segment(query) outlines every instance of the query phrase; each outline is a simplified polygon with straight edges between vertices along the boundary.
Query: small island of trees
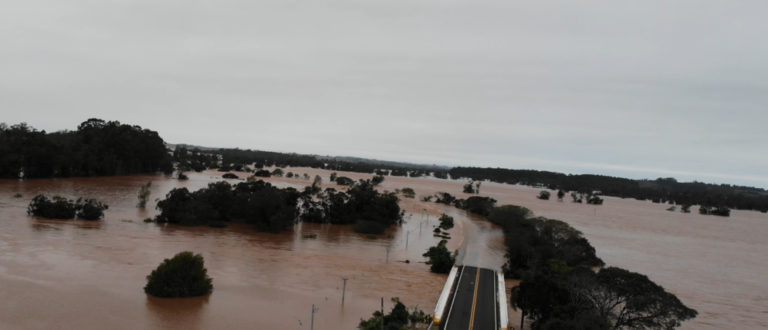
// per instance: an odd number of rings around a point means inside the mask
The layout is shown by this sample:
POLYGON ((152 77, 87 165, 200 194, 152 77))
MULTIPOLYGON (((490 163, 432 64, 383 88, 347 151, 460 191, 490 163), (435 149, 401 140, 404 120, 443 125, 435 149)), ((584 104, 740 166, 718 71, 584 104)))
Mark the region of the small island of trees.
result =
POLYGON ((27 214, 52 219, 73 219, 76 217, 80 219, 93 221, 103 218, 104 214, 104 210, 108 209, 108 205, 93 199, 87 199, 79 198, 75 201, 59 196, 54 196, 50 199, 43 195, 38 195, 32 200, 28 206, 27 214))
POLYGON ((210 293, 213 289, 212 280, 207 274, 207 270, 204 266, 204 258, 199 254, 194 254, 188 251, 177 253, 172 259, 166 259, 154 270, 147 277, 147 283, 144 289, 145 293, 160 298, 180 298, 202 296, 210 293))

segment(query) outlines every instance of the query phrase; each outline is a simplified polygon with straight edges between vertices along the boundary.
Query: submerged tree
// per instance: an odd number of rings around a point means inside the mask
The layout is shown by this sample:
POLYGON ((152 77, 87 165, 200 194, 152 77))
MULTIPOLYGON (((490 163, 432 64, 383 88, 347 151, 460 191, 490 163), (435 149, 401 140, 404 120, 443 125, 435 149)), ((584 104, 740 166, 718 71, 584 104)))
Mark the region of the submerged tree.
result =
POLYGON ((470 181, 470 182, 464 185, 463 187, 463 191, 464 193, 473 194, 475 193, 474 185, 474 182, 470 181))
POLYGON ((384 176, 380 175, 376 175, 372 178, 371 182, 372 182, 374 186, 377 186, 384 182, 385 179, 384 176))
POLYGON ((399 192, 402 194, 402 195, 408 198, 415 198, 415 192, 412 188, 406 187, 399 192))
POLYGON ((172 259, 166 259, 154 270, 147 277, 147 284, 144 288, 145 293, 156 297, 165 298, 171 298, 192 297, 205 295, 213 290, 212 280, 207 274, 207 270, 204 266, 204 260, 202 255, 187 251, 176 254, 172 259))
POLYGON ((140 208, 145 208, 148 200, 151 193, 150 189, 152 182, 153 181, 148 181, 146 184, 141 186, 140 189, 138 196, 139 201, 137 206, 140 208))
POLYGON ((430 247, 427 252, 422 255, 430 259, 425 263, 431 266, 430 271, 434 273, 449 273, 455 262, 455 258, 451 254, 446 247, 447 241, 442 239, 437 246, 430 247))
POLYGON ((322 185, 322 178, 318 175, 317 174, 314 178, 313 185, 317 185, 318 186, 322 185))
POLYGON ((29 205, 27 213, 31 215, 54 219, 72 219, 76 217, 85 220, 100 220, 104 215, 103 211, 108 209, 108 205, 93 199, 87 199, 79 198, 76 202, 59 196, 54 196, 51 200, 43 195, 37 195, 29 205))
POLYGON ((549 191, 543 190, 545 191, 541 191, 537 197, 538 199, 545 200, 549 200, 550 196, 551 195, 549 191))

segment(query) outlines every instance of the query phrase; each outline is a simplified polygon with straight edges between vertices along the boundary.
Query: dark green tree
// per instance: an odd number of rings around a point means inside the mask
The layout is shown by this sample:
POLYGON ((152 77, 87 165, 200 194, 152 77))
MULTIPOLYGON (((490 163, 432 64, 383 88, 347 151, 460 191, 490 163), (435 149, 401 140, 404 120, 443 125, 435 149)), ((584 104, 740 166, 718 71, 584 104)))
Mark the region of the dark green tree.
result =
POLYGON ((446 247, 447 241, 442 239, 437 246, 430 247, 427 252, 422 255, 430 259, 425 263, 431 266, 430 271, 434 273, 449 273, 451 269, 455 263, 455 259, 446 247))
POLYGON ((165 298, 173 298, 192 297, 205 295, 211 292, 213 288, 212 284, 212 280, 207 274, 207 270, 204 266, 204 260, 202 255, 187 251, 176 254, 172 259, 166 259, 154 270, 147 277, 147 284, 144 288, 145 293, 156 297, 165 298))

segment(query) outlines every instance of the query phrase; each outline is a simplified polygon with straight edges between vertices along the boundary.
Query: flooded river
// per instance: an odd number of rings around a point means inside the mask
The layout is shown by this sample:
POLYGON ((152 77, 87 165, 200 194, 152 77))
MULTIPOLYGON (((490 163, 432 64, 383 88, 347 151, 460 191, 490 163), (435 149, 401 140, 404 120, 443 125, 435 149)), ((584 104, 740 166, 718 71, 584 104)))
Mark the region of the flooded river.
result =
MULTIPOLYGON (((484 220, 451 207, 418 201, 418 197, 443 191, 466 198, 460 191, 464 182, 422 178, 387 177, 379 189, 414 188, 417 199, 403 199, 407 223, 388 231, 392 238, 370 238, 343 226, 301 224, 282 234, 257 233, 247 226, 233 225, 223 229, 151 224, 140 221, 158 213, 150 206, 145 210, 135 208, 140 184, 153 180, 151 200, 163 196, 174 187, 200 188, 219 179, 221 172, 190 173, 190 180, 180 181, 160 176, 143 176, 13 181, 0 181, 0 296, 0 329, 309 329, 312 304, 320 309, 315 315, 315 329, 354 329, 360 320, 379 308, 381 298, 385 298, 385 309, 391 309, 390 297, 399 297, 408 305, 418 305, 430 314, 445 282, 445 275, 430 274, 421 254, 440 240, 431 234, 441 212, 454 216, 457 221, 448 248, 459 251, 458 261, 470 265, 499 268, 503 262, 503 240, 499 229, 484 220), (155 299, 142 293, 146 275, 164 259, 186 249, 203 255, 215 287, 211 296, 190 299, 155 299), (47 220, 26 216, 26 206, 36 194, 99 198, 110 206, 105 220, 97 222, 47 220), (345 301, 342 305, 342 278, 348 278, 345 301), (317 233, 317 239, 303 239, 303 235, 317 233), (20 192, 23 198, 11 197, 20 192)), ((531 208, 536 214, 566 221, 583 231, 606 263, 645 274, 701 313, 695 321, 685 323, 682 329, 768 329, 768 287, 761 282, 768 270, 768 256, 764 238, 768 236, 768 217, 762 213, 734 211, 729 219, 664 211, 664 205, 608 198, 602 207, 535 200, 537 189, 484 182, 479 195, 493 197, 503 204, 516 204, 531 208)), ((309 179, 267 178, 274 185, 301 188, 312 183, 309 179)), ((289 171, 321 176, 327 183, 330 171, 300 168, 289 171)), ((339 173, 354 179, 372 177, 365 174, 339 173)))

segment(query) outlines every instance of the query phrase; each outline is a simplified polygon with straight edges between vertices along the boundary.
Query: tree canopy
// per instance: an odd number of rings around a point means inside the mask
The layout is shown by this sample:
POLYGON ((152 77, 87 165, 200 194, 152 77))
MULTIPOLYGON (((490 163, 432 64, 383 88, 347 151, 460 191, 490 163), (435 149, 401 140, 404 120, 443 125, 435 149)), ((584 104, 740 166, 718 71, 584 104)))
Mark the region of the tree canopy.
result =
POLYGON ((165 298, 173 298, 192 297, 205 295, 213 290, 212 280, 207 274, 207 270, 204 266, 204 258, 199 254, 194 254, 188 251, 177 253, 172 259, 166 259, 154 270, 147 277, 147 283, 144 289, 145 293, 156 297, 165 298))
POLYGON ((156 132, 136 126, 126 125, 116 121, 106 121, 98 119, 89 119, 78 126, 76 131, 62 131, 51 133, 40 131, 24 123, 11 126, 0 124, 0 178, 18 178, 22 171, 25 178, 39 178, 124 175, 140 173, 151 173, 161 171, 168 173, 172 172, 171 156, 167 152, 163 139, 156 132))

